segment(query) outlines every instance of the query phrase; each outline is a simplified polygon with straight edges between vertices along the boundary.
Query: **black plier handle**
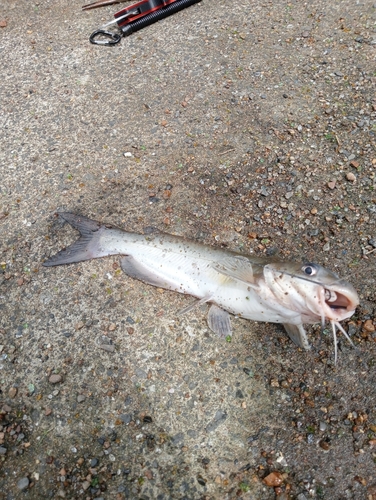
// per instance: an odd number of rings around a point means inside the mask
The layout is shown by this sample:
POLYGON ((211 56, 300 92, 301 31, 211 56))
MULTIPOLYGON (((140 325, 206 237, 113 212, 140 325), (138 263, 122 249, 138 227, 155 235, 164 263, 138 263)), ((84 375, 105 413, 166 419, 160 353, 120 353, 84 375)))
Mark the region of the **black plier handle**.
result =
POLYGON ((152 24, 157 21, 165 18, 185 8, 201 1, 202 0, 142 0, 114 14, 115 19, 106 25, 105 27, 111 24, 117 24, 121 34, 111 32, 106 30, 100 29, 92 33, 90 37, 90 42, 94 44, 105 45, 114 45, 120 42, 122 36, 128 36, 141 29, 152 24))

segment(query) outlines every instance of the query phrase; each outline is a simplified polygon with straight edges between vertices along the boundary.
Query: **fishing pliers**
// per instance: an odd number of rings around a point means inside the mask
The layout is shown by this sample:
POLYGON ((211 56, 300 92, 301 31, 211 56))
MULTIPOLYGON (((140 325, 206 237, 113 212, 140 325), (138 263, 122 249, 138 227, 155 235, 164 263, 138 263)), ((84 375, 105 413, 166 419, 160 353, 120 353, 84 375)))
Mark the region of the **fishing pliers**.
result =
MULTIPOLYGON (((142 0, 114 14, 114 20, 106 24, 100 29, 93 32, 89 39, 91 43, 99 45, 114 45, 120 42, 122 36, 128 36, 137 31, 153 23, 177 12, 185 8, 201 1, 202 0, 142 0), (120 33, 113 32, 105 30, 109 25, 116 25, 119 29, 120 33)), ((99 0, 97 2, 83 6, 84 11, 102 6, 120 3, 125 0, 99 0)))

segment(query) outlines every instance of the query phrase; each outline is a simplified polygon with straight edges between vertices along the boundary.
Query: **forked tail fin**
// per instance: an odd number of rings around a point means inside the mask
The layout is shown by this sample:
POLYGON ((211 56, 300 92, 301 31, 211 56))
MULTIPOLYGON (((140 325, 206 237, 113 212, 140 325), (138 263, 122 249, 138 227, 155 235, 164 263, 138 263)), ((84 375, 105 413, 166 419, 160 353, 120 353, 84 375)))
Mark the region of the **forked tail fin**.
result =
POLYGON ((100 257, 106 255, 100 247, 100 237, 106 228, 99 223, 86 217, 64 212, 58 214, 73 227, 79 231, 81 236, 76 242, 56 254, 43 263, 43 266, 49 267, 67 264, 75 263, 100 257))

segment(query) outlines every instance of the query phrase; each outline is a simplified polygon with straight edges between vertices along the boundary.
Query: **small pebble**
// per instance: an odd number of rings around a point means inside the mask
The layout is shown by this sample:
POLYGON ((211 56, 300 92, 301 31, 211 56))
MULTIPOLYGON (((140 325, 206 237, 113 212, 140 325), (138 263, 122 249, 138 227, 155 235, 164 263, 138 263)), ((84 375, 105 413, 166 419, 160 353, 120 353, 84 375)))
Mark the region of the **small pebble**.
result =
POLYGON ((77 402, 80 403, 84 401, 85 401, 86 397, 83 395, 78 395, 77 398, 77 402))
POLYGON ((365 321, 362 328, 363 328, 364 331, 372 333, 373 332, 375 332, 375 327, 372 320, 368 319, 370 320, 365 321))
POLYGON ((276 471, 275 471, 273 472, 272 472, 267 476, 263 479, 264 484, 266 484, 267 486, 274 487, 279 486, 282 484, 283 478, 282 480, 282 475, 280 472, 276 471))
POLYGON ((322 432, 326 431, 327 427, 327 423, 323 421, 321 421, 319 425, 319 430, 322 432))
POLYGON ((329 451, 330 447, 330 445, 326 440, 322 440, 319 442, 319 446, 325 451, 329 451))
POLYGON ((119 417, 122 422, 127 425, 132 421, 132 415, 130 414, 121 414, 120 417, 119 417))
POLYGON ((52 374, 49 378, 49 382, 52 384, 56 384, 61 382, 62 380, 62 376, 58 374, 52 374))
POLYGON ((6 454, 7 453, 7 449, 5 447, 1 446, 0 447, 0 456, 2 456, 6 454))
POLYGON ((135 370, 135 374, 138 378, 143 379, 147 379, 147 372, 141 368, 138 368, 138 366, 135 370))
POLYGON ((198 483, 202 486, 205 486, 207 481, 205 480, 207 479, 203 478, 200 474, 197 478, 198 483))
POLYGON ((336 185, 336 181, 334 180, 331 181, 327 183, 328 188, 332 190, 334 189, 336 185))
POLYGON ((90 482, 89 481, 85 481, 82 483, 82 487, 85 492, 90 486, 90 482))
POLYGON ((22 477, 17 483, 17 488, 22 491, 23 490, 25 490, 29 485, 29 479, 26 477, 22 477))
POLYGON ((14 399, 16 397, 17 393, 17 388, 13 387, 11 389, 10 387, 8 394, 11 399, 14 399))
POLYGON ((115 346, 111 344, 104 344, 100 345, 100 348, 108 352, 114 352, 115 350, 115 346))
POLYGON ((368 485, 367 484, 367 480, 364 477, 357 475, 354 478, 355 482, 356 481, 360 484, 364 486, 368 485))
POLYGON ((356 180, 356 176, 351 172, 350 172, 346 174, 346 179, 351 182, 355 182, 356 180))
POLYGON ((288 465, 288 464, 284 456, 282 455, 281 455, 276 459, 276 463, 277 462, 283 466, 283 467, 287 467, 288 465))

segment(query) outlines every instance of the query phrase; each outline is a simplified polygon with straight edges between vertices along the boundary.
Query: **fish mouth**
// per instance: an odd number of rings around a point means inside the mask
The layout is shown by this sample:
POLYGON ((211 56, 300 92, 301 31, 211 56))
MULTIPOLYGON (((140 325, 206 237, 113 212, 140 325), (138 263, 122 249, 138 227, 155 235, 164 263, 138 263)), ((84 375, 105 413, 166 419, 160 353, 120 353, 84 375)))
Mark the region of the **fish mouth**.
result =
MULTIPOLYGON (((325 287, 325 302, 328 307, 333 310, 348 310, 349 306, 353 306, 353 302, 345 295, 337 291, 330 290, 325 287)), ((355 307, 351 307, 352 310, 355 307)))

